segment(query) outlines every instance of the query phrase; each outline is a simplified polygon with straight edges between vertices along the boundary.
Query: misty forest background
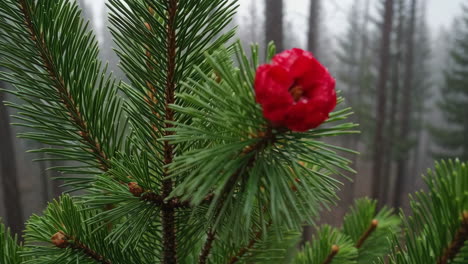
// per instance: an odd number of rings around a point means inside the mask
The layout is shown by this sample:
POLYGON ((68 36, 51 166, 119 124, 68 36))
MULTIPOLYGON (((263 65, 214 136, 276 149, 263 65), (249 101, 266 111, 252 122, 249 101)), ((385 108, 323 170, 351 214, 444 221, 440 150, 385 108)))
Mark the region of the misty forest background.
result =
MULTIPOLYGON (((407 208, 407 194, 421 188, 422 184, 421 174, 433 164, 434 159, 445 157, 459 157, 464 160, 468 159, 468 40, 468 8, 460 6, 460 15, 454 18, 453 26, 431 32, 428 25, 427 0, 354 0, 351 8, 347 10, 347 23, 340 36, 332 35, 323 20, 325 14, 322 0, 310 0, 308 21, 307 26, 300 28, 293 26, 287 15, 283 0, 244 0, 248 11, 238 15, 232 25, 239 25, 238 36, 247 45, 254 42, 264 45, 271 40, 275 41, 279 51, 296 47, 312 51, 337 79, 337 86, 346 100, 340 107, 352 107, 355 113, 351 119, 360 124, 361 134, 342 136, 331 143, 359 151, 360 155, 349 155, 357 174, 348 175, 354 182, 345 182, 340 195, 341 201, 331 213, 324 213, 322 221, 337 225, 354 198, 366 196, 379 199, 380 205, 407 208), (301 44, 300 39, 306 39, 306 45, 301 44)), ((61 187, 61 181, 50 181, 54 177, 61 177, 57 173, 46 168, 61 165, 62 161, 33 162, 32 159, 42 159, 41 154, 26 153, 26 150, 48 147, 34 142, 15 138, 16 132, 25 132, 24 128, 9 126, 15 120, 8 116, 15 113, 0 103, 0 217, 16 232, 20 231, 25 220, 33 213, 40 213, 48 201, 60 195, 67 187, 61 187)), ((102 48, 101 57, 110 62, 110 67, 120 78, 125 79, 118 67, 118 58, 110 47, 114 46, 109 32, 102 28, 98 33, 102 48)), ((83 0, 79 0, 85 18, 91 20, 91 26, 96 27, 94 12, 83 0)), ((0 101, 15 99, 0 92, 0 101)), ((107 10, 101 10, 100 19, 105 18, 107 10)))

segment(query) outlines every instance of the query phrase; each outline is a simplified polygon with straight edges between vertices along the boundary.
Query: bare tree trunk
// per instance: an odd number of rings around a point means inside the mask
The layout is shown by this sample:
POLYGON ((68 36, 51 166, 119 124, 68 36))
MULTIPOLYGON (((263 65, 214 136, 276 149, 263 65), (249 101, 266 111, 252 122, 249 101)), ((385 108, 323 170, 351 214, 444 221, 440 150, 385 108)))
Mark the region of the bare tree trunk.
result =
MULTIPOLYGON (((52 180, 52 184, 50 194, 52 197, 50 198, 56 198, 62 195, 64 188, 60 186, 64 184, 63 180, 54 179, 54 178, 61 177, 62 173, 56 170, 49 170, 49 180, 52 180)), ((54 168, 60 167, 64 166, 64 161, 52 160, 50 161, 49 162, 49 167, 54 168)))
POLYGON ((382 196, 383 198, 382 203, 387 203, 389 200, 389 194, 392 193, 392 185, 393 181, 391 179, 392 173, 392 165, 394 158, 394 140, 396 129, 398 108, 399 104, 398 100, 400 91, 400 75, 403 40, 403 33, 405 17, 404 14, 404 0, 399 0, 398 5, 398 23, 395 44, 395 50, 396 52, 394 56, 392 75, 391 103, 389 116, 390 116, 388 132, 388 139, 386 142, 385 147, 387 156, 386 156, 383 173, 383 179, 388 187, 382 189, 382 196))
MULTIPOLYGON (((359 85, 356 87, 357 91, 356 96, 362 100, 363 93, 362 90, 362 84, 366 82, 366 74, 368 61, 369 37, 368 27, 370 18, 369 14, 370 10, 370 0, 366 0, 364 3, 364 11, 362 23, 360 27, 361 32, 360 41, 361 42, 359 54, 359 62, 360 64, 358 74, 358 80, 359 85)), ((358 134, 354 136, 353 135, 354 141, 351 149, 357 150, 359 143, 361 140, 361 134, 358 134)), ((356 123, 361 125, 361 116, 356 114, 356 123)), ((352 162, 357 165, 358 156, 354 154, 352 162)))
MULTIPOLYGON (((407 39, 407 49, 406 72, 404 81, 403 100, 401 120, 402 120, 401 126, 400 137, 401 140, 407 140, 410 135, 410 124, 412 109, 412 90, 414 58, 414 39, 416 15, 416 8, 417 2, 416 0, 412 0, 411 5, 411 12, 410 21, 407 39)), ((409 155, 407 150, 405 150, 400 157, 397 163, 397 173, 395 186, 403 188, 395 191, 393 206, 398 207, 402 206, 401 193, 405 191, 405 180, 407 176, 409 155)))
POLYGON ((0 92, 0 144, 1 148, 0 157, 0 175, 2 179, 3 199, 6 212, 6 225, 10 227, 13 233, 20 234, 23 230, 23 216, 18 183, 16 166, 15 151, 8 113, 6 108, 2 102, 5 100, 4 93, 0 92))
MULTIPOLYGON (((39 161, 38 164, 39 175, 42 186, 40 194, 42 195, 42 197, 44 205, 46 205, 49 200, 50 196, 50 189, 49 184, 50 186, 50 180, 47 171, 46 161, 39 161)), ((37 158, 41 160, 45 158, 45 154, 43 153, 37 153, 37 158)), ((42 143, 37 143, 37 146, 34 148, 39 148, 43 146, 42 143)))
MULTIPOLYGON (((361 88, 360 77, 362 64, 360 63, 363 40, 359 34, 360 32, 365 31, 365 22, 362 23, 359 16, 362 15, 360 10, 361 6, 359 1, 356 1, 350 11, 349 16, 356 22, 350 26, 350 30, 354 33, 347 41, 349 55, 349 59, 352 63, 347 66, 346 74, 350 80, 348 87, 349 91, 348 92, 347 99, 351 106, 355 106, 359 105, 361 88)), ((346 176, 350 178, 350 181, 345 181, 345 184, 340 189, 338 207, 334 212, 335 222, 338 219, 337 225, 341 225, 341 220, 344 216, 354 201, 354 192, 356 177, 355 173, 346 173, 346 176)), ((343 138, 343 147, 353 150, 356 150, 359 142, 359 135, 358 134, 343 138)), ((345 154, 345 157, 352 161, 351 166, 357 171, 357 155, 353 154, 345 154)), ((315 16, 318 21, 319 12, 316 7, 315 15, 311 9, 311 16, 315 16)), ((310 5, 320 5, 320 1, 312 0, 310 5)), ((318 27, 318 23, 314 26, 318 27)), ((365 21, 365 17, 362 18, 365 21)))
POLYGON ((266 17, 265 24, 266 31, 265 40, 268 44, 270 41, 274 41, 276 45, 277 51, 281 51, 284 49, 283 44, 283 38, 284 40, 283 31, 283 0, 265 0, 265 13, 266 17))
POLYGON ((321 1, 319 0, 310 0, 310 6, 309 19, 308 24, 309 22, 308 43, 308 50, 312 52, 316 57, 318 53, 319 37, 319 25, 320 17, 321 1))
POLYGON ((393 19, 393 8, 394 0, 385 0, 384 19, 382 27, 382 32, 380 52, 380 62, 377 85, 376 120, 376 131, 374 139, 373 166, 372 197, 380 200, 381 196, 381 190, 387 186, 382 186, 384 182, 382 179, 382 168, 385 154, 383 145, 385 140, 384 133, 384 128, 386 121, 387 84, 389 73, 390 47, 393 19))
POLYGON ((79 6, 82 10, 82 17, 86 19, 84 20, 90 20, 91 18, 91 13, 89 12, 90 10, 87 6, 85 2, 85 0, 78 0, 78 4, 79 6))

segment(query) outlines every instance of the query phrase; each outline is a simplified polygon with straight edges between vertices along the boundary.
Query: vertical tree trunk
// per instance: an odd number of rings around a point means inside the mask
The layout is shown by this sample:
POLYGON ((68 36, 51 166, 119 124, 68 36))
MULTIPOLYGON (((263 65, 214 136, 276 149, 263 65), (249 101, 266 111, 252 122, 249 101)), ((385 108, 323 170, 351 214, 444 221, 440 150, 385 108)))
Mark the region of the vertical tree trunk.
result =
POLYGON ((399 102, 398 102, 400 91, 400 80, 401 62, 403 42, 403 33, 405 20, 404 11, 404 0, 398 0, 398 21, 395 44, 395 53, 392 64, 393 64, 391 86, 392 86, 391 93, 391 101, 390 106, 388 136, 385 146, 387 156, 386 156, 384 165, 383 176, 383 180, 388 187, 382 189, 382 196, 383 198, 382 203, 387 203, 389 196, 393 191, 389 188, 393 185, 391 180, 392 172, 392 164, 394 160, 394 140, 397 122, 397 117, 399 102))
MULTIPOLYGON (((50 196, 50 186, 49 188, 50 183, 49 174, 48 176, 46 162, 44 161, 39 161, 38 164, 38 176, 40 177, 41 185, 41 189, 40 193, 42 196, 42 198, 44 206, 46 205, 49 200, 50 196)), ((41 160, 45 158, 45 154, 43 153, 37 153, 37 154, 36 158, 41 159, 41 160)), ((42 143, 35 143, 36 146, 34 147, 35 149, 43 147, 42 143)))
MULTIPOLYGON (((50 192, 51 198, 56 198, 62 195, 64 188, 60 186, 64 184, 63 180, 54 179, 54 178, 61 177, 62 173, 56 170, 49 170, 49 175, 48 173, 49 181, 52 180, 51 184, 51 188, 50 192)), ((61 167, 65 165, 65 162, 63 161, 52 160, 51 162, 50 160, 48 165, 52 168, 54 168, 61 167)))
POLYGON ((274 41, 276 45, 277 51, 281 51, 284 49, 283 42, 284 37, 283 34, 283 0, 265 0, 265 13, 266 17, 265 24, 266 32, 265 36, 265 40, 267 44, 271 41, 274 41))
MULTIPOLYGON (((366 0, 364 3, 364 19, 362 20, 361 31, 361 49, 359 52, 359 74, 358 72, 359 79, 359 83, 362 84, 367 81, 366 78, 368 68, 369 46, 369 33, 368 29, 370 17, 369 13, 370 11, 370 0, 366 0)), ((356 147, 359 142, 361 138, 360 134, 356 135, 357 140, 356 147)), ((359 85, 358 89, 358 93, 360 96, 362 89, 361 85, 359 85)), ((359 125, 361 123, 361 119, 358 115, 356 121, 359 125)))
POLYGON ((309 23, 308 40, 308 50, 312 52, 316 57, 318 53, 319 39, 320 35, 319 34, 319 28, 321 1, 319 0, 310 0, 310 7, 308 25, 309 23))
POLYGON ((85 0, 78 0, 78 4, 79 6, 82 10, 82 16, 85 20, 89 20, 91 19, 91 15, 90 10, 87 6, 85 2, 85 0))
POLYGON ((23 229, 23 216, 18 183, 16 167, 15 151, 8 113, 6 108, 3 103, 5 96, 3 92, 0 92, 0 144, 1 148, 0 155, 0 174, 2 182, 3 199, 6 212, 6 225, 10 227, 13 233, 20 234, 23 229))
POLYGON ((384 157, 385 155, 383 145, 385 139, 384 136, 384 128, 386 121, 387 84, 389 73, 390 47, 393 19, 393 10, 394 0, 385 0, 384 19, 382 26, 382 32, 380 52, 380 63, 376 91, 377 89, 376 114, 376 130, 374 140, 373 163, 373 168, 372 197, 377 199, 381 198, 382 178, 382 169, 384 157))
MULTIPOLYGON (((411 2, 411 11, 407 41, 407 48, 406 63, 405 67, 406 71, 404 82, 403 101, 401 119, 401 124, 400 139, 407 142, 410 135, 410 124, 412 109, 412 102, 413 90, 412 86, 413 82, 414 50, 414 38, 416 18, 416 7, 417 1, 413 0, 411 2)), ((396 189, 394 197, 394 201, 393 205, 396 207, 401 207, 401 192, 405 190, 405 180, 407 176, 408 168, 409 151, 403 150, 397 163, 397 167, 396 184, 395 182, 396 189), (399 186, 402 189, 397 189, 399 186)))
MULTIPOLYGON (((363 27, 365 23, 361 22, 361 15, 366 16, 362 14, 360 1, 355 1, 350 11, 349 17, 350 25, 350 30, 354 34, 350 34, 347 40, 350 64, 347 67, 346 74, 350 81, 348 87, 347 102, 348 100, 350 106, 355 106, 359 105, 361 84, 359 79, 361 70, 361 51, 362 41, 361 34, 362 30, 366 30, 363 27), (351 19, 357 22, 351 22, 351 19)), ((353 204, 354 198, 354 192, 356 176, 354 173, 345 173, 352 181, 345 181, 345 184, 341 188, 339 195, 340 200, 338 204, 339 209, 335 210, 334 216, 340 220, 335 224, 339 225, 341 224, 341 220, 347 212, 349 207, 353 204)), ((359 139, 359 135, 350 135, 349 137, 343 138, 343 147, 354 150, 357 150, 359 139)), ((357 156, 359 155, 351 154, 346 154, 345 157, 351 160, 353 168, 356 170, 357 156)), ((320 1, 312 0, 311 4, 313 6, 316 1, 315 5, 319 5, 320 1)), ((315 15, 311 11, 311 16, 316 16, 317 21, 318 10, 315 15)), ((365 16, 362 20, 365 21, 365 16)))

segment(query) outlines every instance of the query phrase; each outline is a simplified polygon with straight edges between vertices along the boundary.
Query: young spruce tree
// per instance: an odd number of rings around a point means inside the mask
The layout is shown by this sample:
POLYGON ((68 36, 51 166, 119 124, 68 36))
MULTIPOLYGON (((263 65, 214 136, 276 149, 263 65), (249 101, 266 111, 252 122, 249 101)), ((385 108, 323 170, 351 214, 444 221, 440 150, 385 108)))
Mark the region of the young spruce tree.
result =
POLYGON ((332 207, 340 183, 330 176, 350 169, 348 163, 336 151, 349 151, 320 141, 324 137, 352 133, 355 125, 341 122, 350 114, 349 108, 330 113, 337 102, 334 78, 307 52, 295 49, 276 55, 273 44, 267 48, 267 64, 260 65, 257 45, 251 48, 252 57, 248 58, 239 43, 230 41, 235 32, 221 33, 234 14, 237 4, 234 0, 110 0, 112 30, 117 45, 122 67, 131 83, 116 80, 99 61, 97 40, 81 17, 77 5, 67 0, 5 0, 0 3, 0 66, 7 69, 0 76, 16 88, 13 94, 23 100, 22 104, 8 103, 19 110, 18 123, 35 131, 19 135, 55 147, 33 150, 46 154, 49 159, 72 161, 72 165, 52 168, 61 172, 70 192, 50 203, 42 215, 33 215, 27 223, 23 242, 0 225, 0 260, 2 264, 100 263, 104 264, 155 263, 292 263, 332 264, 377 263, 390 254, 391 263, 463 263, 468 250, 464 243, 468 237, 468 171, 465 163, 455 162, 442 163, 428 179, 429 194, 418 194, 413 205, 413 218, 405 220, 406 246, 398 239, 400 218, 387 208, 377 211, 376 201, 360 198, 346 216, 342 228, 318 227, 312 240, 299 250, 298 245, 302 223, 313 224, 321 209, 332 207))
POLYGON ((459 29, 450 54, 450 60, 451 64, 445 73, 445 80, 443 88, 441 90, 441 97, 438 104, 443 116, 447 123, 443 128, 431 126, 431 131, 436 143, 439 147, 435 154, 442 157, 459 157, 463 160, 468 160, 468 111, 466 106, 468 102, 468 84, 467 86, 468 77, 468 7, 462 5, 463 14, 459 19, 459 29))

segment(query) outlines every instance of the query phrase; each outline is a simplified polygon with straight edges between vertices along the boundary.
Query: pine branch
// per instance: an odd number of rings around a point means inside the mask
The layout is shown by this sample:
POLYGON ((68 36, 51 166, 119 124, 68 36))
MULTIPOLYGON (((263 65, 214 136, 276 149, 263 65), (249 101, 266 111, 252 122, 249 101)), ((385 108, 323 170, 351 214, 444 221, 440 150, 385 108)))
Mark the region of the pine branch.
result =
POLYGON ((361 248, 364 243, 372 234, 377 228, 378 226, 378 220, 374 219, 371 223, 369 227, 362 236, 361 236, 356 244, 356 248, 361 248))
POLYGON ((331 252, 330 253, 324 261, 323 264, 331 264, 336 255, 339 253, 339 246, 335 245, 333 245, 331 249, 331 252))
POLYGON ((468 213, 466 209, 468 182, 468 165, 458 160, 435 162, 434 170, 429 170, 424 178, 428 191, 420 191, 410 196, 411 217, 402 216, 404 220, 404 241, 395 236, 392 240, 392 252, 389 256, 389 263, 407 264, 420 263, 430 263, 445 264, 458 262, 463 263, 466 258, 465 243, 468 239, 468 213))
MULTIPOLYGON (((93 263, 96 261, 102 264, 135 263, 142 263, 139 261, 138 250, 125 248, 126 238, 118 240, 112 240, 112 234, 106 227, 106 219, 95 220, 98 215, 104 213, 100 210, 94 210, 81 203, 76 203, 67 195, 62 195, 59 200, 54 201, 48 205, 46 210, 40 216, 34 215, 29 219, 26 226, 25 239, 26 243, 23 251, 24 257, 30 257, 32 260, 24 262, 30 264, 65 263, 69 264, 74 263, 93 263)), ((121 228, 118 224, 115 229, 121 228)), ((137 201, 136 204, 142 204, 137 201)))
POLYGON ((459 229, 457 231, 452 241, 449 246, 445 249, 443 254, 439 259, 437 263, 438 264, 447 264, 455 258, 460 251, 464 245, 467 240, 468 242, 468 211, 464 211, 462 217, 461 225, 459 229))
POLYGON ((19 6, 24 18, 24 22, 29 32, 31 40, 34 42, 40 54, 44 68, 46 69, 57 90, 62 104, 64 105, 68 112, 69 119, 77 128, 76 133, 82 138, 82 143, 86 144, 89 148, 87 151, 94 155, 98 161, 102 170, 106 172, 109 168, 109 161, 100 144, 92 133, 88 126, 75 101, 69 92, 59 71, 54 67, 53 56, 49 50, 45 41, 44 35, 37 31, 33 24, 33 21, 31 15, 30 7, 25 0, 19 0, 19 6))
POLYGON ((392 249, 389 239, 390 238, 397 235, 400 229, 400 218, 394 215, 393 211, 385 207, 380 210, 377 210, 377 201, 364 198, 360 199, 357 199, 344 218, 342 232, 351 238, 353 245, 358 251, 357 263, 373 263, 390 253, 392 249))
POLYGON ((112 264, 112 262, 96 252, 83 243, 76 239, 63 233, 64 232, 60 231, 58 232, 52 236, 51 241, 55 246, 62 249, 69 248, 73 250, 82 252, 88 257, 94 260, 99 263, 104 264, 112 264))

